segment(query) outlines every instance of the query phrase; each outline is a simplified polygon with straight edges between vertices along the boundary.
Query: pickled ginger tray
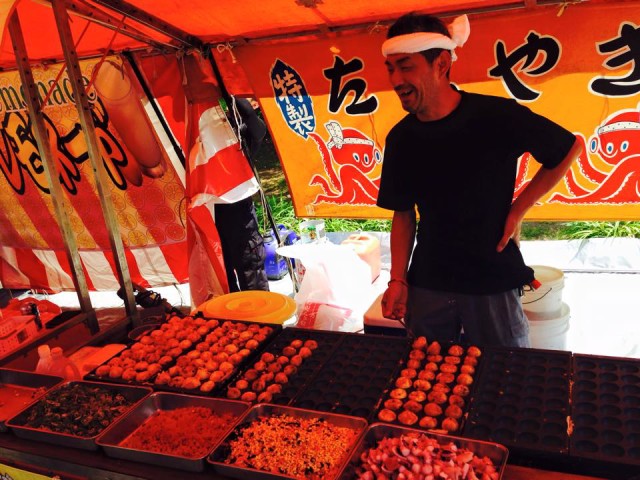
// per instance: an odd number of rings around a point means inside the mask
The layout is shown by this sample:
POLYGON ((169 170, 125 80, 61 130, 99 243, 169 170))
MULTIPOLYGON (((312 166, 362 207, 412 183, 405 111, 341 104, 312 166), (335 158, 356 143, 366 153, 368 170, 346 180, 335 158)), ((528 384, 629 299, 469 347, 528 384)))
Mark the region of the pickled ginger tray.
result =
POLYGON ((256 356, 256 361, 249 362, 246 369, 239 372, 228 385, 224 392, 224 397, 252 402, 271 403, 283 405, 290 404, 292 400, 315 374, 327 359, 331 357, 334 351, 343 338, 343 334, 335 332, 294 328, 283 329, 264 349, 261 354, 256 356))
POLYGON ((141 337, 128 348, 113 357, 86 375, 84 379, 125 384, 152 386, 155 389, 175 392, 208 395, 221 389, 225 383, 281 330, 280 326, 238 321, 226 321, 189 317, 182 318, 174 316, 156 329, 141 337))
POLYGON ((292 405, 296 407, 359 417, 367 419, 372 416, 380 399, 400 365, 401 359, 406 355, 409 345, 405 337, 390 337, 378 335, 354 334, 342 334, 342 339, 334 353, 321 367, 313 378, 293 400, 292 405))
POLYGON ((636 474, 640 474, 640 360, 620 358, 584 355, 573 355, 573 382, 571 396, 573 430, 570 439, 570 456, 583 459, 608 463, 622 467, 631 476, 630 466, 636 474))
POLYGON ((455 433, 459 432, 469 405, 479 365, 485 362, 482 351, 477 346, 466 346, 450 343, 429 342, 425 337, 417 337, 412 342, 410 351, 405 355, 401 369, 385 394, 375 416, 372 420, 404 426, 455 433))
POLYGON ((512 453, 527 455, 532 452, 542 452, 560 458, 567 455, 569 446, 568 430, 570 378, 571 370, 571 353, 550 350, 485 347, 483 351, 483 363, 477 379, 477 384, 463 430, 463 436, 498 442, 508 447, 512 453))

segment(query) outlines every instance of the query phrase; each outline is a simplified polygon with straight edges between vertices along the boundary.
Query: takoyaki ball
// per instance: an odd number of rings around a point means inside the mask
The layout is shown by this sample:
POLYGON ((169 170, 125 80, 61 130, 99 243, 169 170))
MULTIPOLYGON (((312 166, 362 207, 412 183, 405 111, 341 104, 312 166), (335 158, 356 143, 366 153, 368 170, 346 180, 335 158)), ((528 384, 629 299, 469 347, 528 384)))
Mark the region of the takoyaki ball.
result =
POLYGON ((414 412, 407 410, 402 411, 398 416, 398 421, 403 424, 406 425, 413 425, 418 422, 418 417, 414 412))
POLYGON ((445 416, 448 417, 458 419, 462 416, 462 410, 459 406, 453 405, 449 405, 445 410, 445 416))
POLYGON ((282 392, 282 386, 279 384, 272 384, 267 387, 266 391, 272 394, 273 395, 278 394, 282 392))
POLYGON ((184 377, 180 376, 175 376, 170 380, 169 385, 169 386, 177 388, 181 388, 184 382, 184 377))
POLYGON ((275 361, 275 357, 272 353, 268 352, 266 352, 261 355, 260 360, 268 364, 275 361))
POLYGON ((443 356, 441 355, 428 355, 427 357, 427 361, 429 362, 438 363, 442 362, 443 358, 443 356))
POLYGON ((418 378, 422 380, 425 380, 430 381, 435 379, 435 372, 431 370, 421 370, 418 374, 418 378))
POLYGON ((475 373, 475 367, 470 365, 462 365, 460 368, 460 372, 463 373, 467 374, 472 375, 475 373))
POLYGON ((433 341, 427 348, 427 353, 430 355, 439 355, 441 352, 441 346, 438 341, 433 341))
POLYGON ((448 432, 455 432, 458 430, 459 426, 458 421, 454 418, 450 417, 446 417, 442 422, 442 428, 448 432))
POLYGON ((381 421, 388 422, 392 422, 396 420, 396 414, 394 411, 387 409, 383 409, 378 413, 378 417, 381 421))
POLYGON ((304 346, 300 348, 299 352, 299 356, 300 356, 303 358, 309 358, 312 354, 312 350, 309 348, 304 346))
POLYGON ((250 350, 247 348, 243 348, 239 350, 237 354, 242 358, 244 359, 251 355, 251 350, 250 350))
POLYGON ((421 412, 421 411, 423 407, 419 402, 411 400, 407 400, 403 405, 404 409, 415 413, 421 412))
POLYGON ((405 369, 403 369, 400 374, 402 376, 400 377, 405 377, 411 379, 415 378, 417 376, 417 372, 415 369, 407 368, 405 369))
POLYGON ((221 362, 218 369, 226 374, 232 372, 235 368, 235 367, 232 363, 228 362, 221 362))
POLYGON ((154 383, 157 385, 164 385, 168 384, 171 380, 171 376, 166 372, 162 372, 158 374, 159 375, 155 378, 154 383))
POLYGON ((96 370, 96 375, 100 377, 104 377, 109 375, 110 369, 111 367, 108 365, 100 365, 96 370))
POLYGON ((219 370, 215 370, 217 371, 212 372, 210 376, 209 380, 216 382, 218 382, 222 381, 225 377, 225 373, 219 370))
POLYGON ((302 356, 297 354, 290 358, 290 364, 296 366, 301 366, 304 360, 302 356))
POLYGON ((256 392, 261 392, 265 390, 266 388, 266 383, 264 379, 260 378, 252 382, 251 387, 252 390, 256 392))
POLYGON ((387 409, 395 411, 401 409, 403 404, 403 401, 399 399, 391 398, 387 399, 384 403, 384 407, 387 409))
POLYGON ((427 416, 425 416, 420 419, 419 426, 423 428, 432 429, 437 427, 437 419, 433 417, 427 416))
POLYGON ((448 355, 458 356, 458 357, 463 355, 464 353, 464 348, 459 345, 452 345, 448 350, 448 355))
POLYGON ((245 390, 249 388, 249 382, 245 379, 241 379, 236 382, 235 387, 239 389, 240 390, 245 390))
POLYGON ((467 355, 473 357, 480 357, 481 355, 481 351, 478 347, 474 346, 470 346, 467 350, 467 355))
POLYGON ((246 341, 245 348, 246 348, 250 350, 254 350, 259 346, 259 342, 253 338, 246 341))
POLYGON ((445 384, 453 382, 455 379, 455 375, 451 373, 441 373, 437 374, 436 379, 438 383, 443 383, 445 384))
POLYGON ((470 356, 468 355, 464 358, 463 363, 463 364, 468 365, 475 366, 473 367, 477 366, 478 361, 476 357, 470 356))
POLYGON ((389 396, 392 398, 399 399, 403 399, 407 397, 407 393, 405 389, 401 388, 397 388, 390 391, 389 396))
POLYGON ((455 386, 454 385, 452 392, 455 395, 457 395, 461 397, 465 397, 469 395, 470 391, 470 390, 467 385, 459 384, 455 386))
POLYGON ((118 366, 111 366, 109 372, 109 378, 115 378, 113 379, 121 378, 123 373, 123 368, 118 366))
POLYGON ((297 349, 291 346, 286 346, 288 347, 284 347, 282 351, 283 355, 288 356, 286 357, 291 357, 297 354, 297 349))
POLYGON ((411 359, 420 360, 424 359, 426 355, 425 354, 423 351, 415 349, 412 349, 409 354, 409 358, 411 359))
POLYGON ((158 363, 151 363, 147 368, 147 370, 152 376, 157 374, 162 370, 162 366, 158 363))
POLYGON ((441 415, 443 411, 441 407, 437 404, 433 402, 428 402, 424 407, 424 413, 429 416, 436 417, 440 416, 441 415))
POLYGON ((412 344, 412 348, 422 350, 426 347, 428 342, 427 341, 426 337, 422 336, 418 336, 420 337, 415 338, 412 344))
POLYGON ((303 341, 299 339, 295 339, 289 344, 294 348, 298 349, 300 348, 304 345, 303 341))
POLYGON ((248 392, 244 392, 241 396, 240 399, 244 401, 252 402, 256 400, 257 396, 255 392, 247 391, 248 392))
POLYGON ((272 362, 274 363, 270 363, 267 368, 267 371, 272 372, 277 374, 278 373, 282 371, 283 367, 282 365, 276 362, 272 362))
POLYGON ((289 364, 289 357, 282 355, 283 356, 279 356, 276 361, 283 366, 289 364))
POLYGON ((256 362, 255 363, 253 367, 256 371, 261 372, 267 369, 267 363, 261 360, 256 362))
POLYGON ((448 401, 450 405, 455 405, 461 408, 465 406, 465 402, 464 398, 458 395, 454 394, 453 394, 449 396, 448 401))
POLYGON ((431 389, 432 388, 432 384, 428 381, 426 380, 422 380, 418 379, 413 382, 413 386, 416 390, 427 391, 431 389))
POLYGON ((273 381, 275 377, 275 374, 272 372, 264 372, 259 378, 263 380, 267 383, 269 383, 273 381))
POLYGON ((268 403, 272 401, 272 395, 271 393, 267 391, 262 391, 257 397, 257 401, 259 402, 268 403))
MULTIPOLYGON (((205 381, 200 387, 200 391, 207 393, 212 391, 215 386, 215 382, 209 381, 205 381)), ((204 327, 202 328, 207 328, 205 327, 204 327)))
POLYGON ((448 355, 444 357, 444 362, 449 364, 456 365, 460 363, 461 363, 461 358, 457 356, 452 355, 448 355))
POLYGON ((128 368, 123 371, 122 376, 121 378, 125 381, 131 381, 135 380, 137 373, 135 369, 131 368, 128 368))
POLYGON ((275 375, 275 382, 278 384, 284 384, 288 383, 289 379, 288 378, 284 373, 280 372, 275 375))
POLYGON ((289 365, 291 364, 284 366, 283 370, 282 374, 283 373, 289 377, 290 377, 296 373, 297 371, 297 367, 294 365, 289 365))
POLYGON ((409 359, 406 364, 407 368, 418 369, 420 368, 421 362, 420 360, 416 359, 409 359))
POLYGON ((421 403, 425 401, 427 397, 427 394, 423 391, 417 390, 413 390, 415 391, 410 392, 408 396, 409 399, 417 402, 421 402, 421 403))
POLYGON ((435 371, 434 372, 439 370, 437 363, 433 362, 429 362, 424 366, 423 370, 431 371, 435 371))
POLYGON ((144 361, 140 361, 135 364, 134 369, 139 372, 147 369, 149 365, 148 362, 144 361))
POLYGON ((446 373, 456 373, 458 369, 457 365, 455 365, 447 363, 444 363, 440 365, 440 371, 446 373))
POLYGON ((317 342, 314 340, 307 340, 304 342, 304 346, 312 350, 316 349, 318 346, 317 342))
POLYGON ((473 378, 471 375, 462 373, 463 374, 458 375, 457 379, 457 383, 463 385, 471 385, 473 382, 473 378))
POLYGON ((437 391, 431 391, 427 396, 428 401, 431 402, 439 404, 443 404, 447 402, 447 395, 445 392, 439 391, 435 390, 437 391))
POLYGON ((182 385, 182 388, 191 390, 194 389, 199 388, 201 384, 200 380, 194 377, 189 377, 184 380, 184 381, 182 385))
POLYGON ((407 389, 411 387, 412 385, 412 381, 410 378, 404 377, 398 377, 395 382, 395 386, 398 388, 407 389))
POLYGON ((259 372, 257 370, 253 369, 248 369, 244 374, 244 378, 248 381, 252 381, 258 378, 259 374, 259 372))

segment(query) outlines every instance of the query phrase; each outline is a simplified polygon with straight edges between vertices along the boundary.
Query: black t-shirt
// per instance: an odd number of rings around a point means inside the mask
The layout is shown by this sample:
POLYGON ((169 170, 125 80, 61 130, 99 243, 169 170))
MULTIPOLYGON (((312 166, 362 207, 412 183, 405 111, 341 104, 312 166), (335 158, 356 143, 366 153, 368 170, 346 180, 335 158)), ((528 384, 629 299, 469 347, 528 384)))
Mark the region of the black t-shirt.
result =
POLYGON ((510 99, 460 92, 462 97, 458 107, 445 118, 423 123, 410 113, 389 132, 386 141, 381 182, 377 205, 383 208, 398 211, 411 210, 416 204, 420 218, 417 239, 409 271, 409 280, 412 285, 443 291, 473 294, 499 293, 531 283, 534 271, 525 265, 519 250, 512 240, 500 254, 495 251, 504 230, 504 224, 512 202, 518 158, 527 151, 546 168, 553 168, 563 160, 575 141, 575 136, 567 130, 510 99))

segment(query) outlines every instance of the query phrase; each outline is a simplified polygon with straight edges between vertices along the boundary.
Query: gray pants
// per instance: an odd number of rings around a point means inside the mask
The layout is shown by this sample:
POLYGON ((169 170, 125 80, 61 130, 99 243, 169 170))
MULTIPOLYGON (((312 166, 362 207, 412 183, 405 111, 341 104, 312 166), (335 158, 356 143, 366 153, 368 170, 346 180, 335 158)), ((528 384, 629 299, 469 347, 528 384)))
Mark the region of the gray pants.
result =
POLYGON ((429 341, 436 340, 443 342, 449 341, 460 342, 462 331, 464 335, 464 343, 479 345, 490 345, 510 347, 530 347, 528 321, 522 309, 521 300, 518 289, 491 295, 476 295, 442 292, 410 286, 405 323, 415 336, 425 336, 429 341))

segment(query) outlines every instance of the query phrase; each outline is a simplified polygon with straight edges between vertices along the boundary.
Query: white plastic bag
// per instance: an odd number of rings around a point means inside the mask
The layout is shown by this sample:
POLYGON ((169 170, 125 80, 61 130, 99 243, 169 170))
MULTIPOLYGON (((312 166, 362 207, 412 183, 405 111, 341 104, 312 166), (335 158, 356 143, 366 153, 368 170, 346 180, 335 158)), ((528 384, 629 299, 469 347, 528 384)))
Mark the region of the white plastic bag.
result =
POLYGON ((351 247, 329 243, 307 244, 296 244, 278 248, 276 253, 295 259, 304 265, 305 272, 298 292, 294 297, 298 307, 298 327, 328 330, 355 332, 363 329, 363 316, 371 296, 371 270, 368 264, 360 258, 351 247))

